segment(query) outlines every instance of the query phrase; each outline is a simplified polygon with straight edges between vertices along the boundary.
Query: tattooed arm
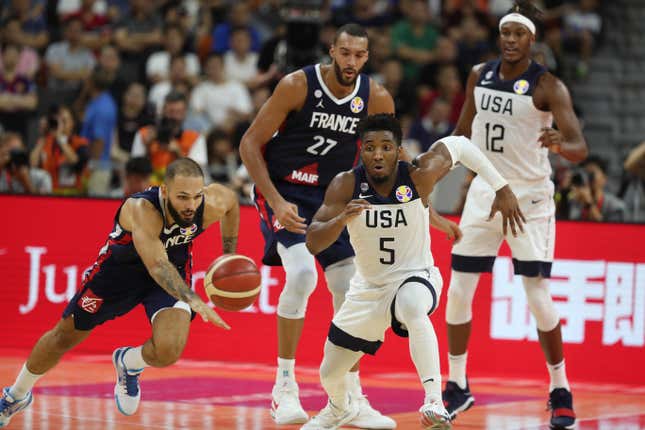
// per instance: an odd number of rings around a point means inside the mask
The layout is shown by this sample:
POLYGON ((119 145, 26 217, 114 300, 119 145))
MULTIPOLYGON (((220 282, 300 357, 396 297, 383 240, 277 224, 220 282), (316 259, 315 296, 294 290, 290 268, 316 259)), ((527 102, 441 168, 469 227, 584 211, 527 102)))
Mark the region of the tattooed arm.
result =
POLYGON ((163 227, 163 220, 152 204, 143 199, 130 199, 124 206, 122 211, 121 220, 123 227, 132 232, 133 243, 147 270, 160 287, 179 300, 186 302, 195 312, 200 314, 204 320, 224 328, 231 328, 188 286, 175 267, 169 260, 165 249, 159 237, 159 233, 163 227))
POLYGON ((239 201, 236 193, 227 187, 220 184, 215 183, 207 186, 207 192, 210 196, 212 202, 216 202, 216 206, 219 208, 217 217, 212 218, 205 216, 213 221, 219 220, 222 237, 222 248, 224 254, 229 254, 236 253, 240 220, 240 214, 239 201), (224 213, 221 215, 222 208, 224 213))

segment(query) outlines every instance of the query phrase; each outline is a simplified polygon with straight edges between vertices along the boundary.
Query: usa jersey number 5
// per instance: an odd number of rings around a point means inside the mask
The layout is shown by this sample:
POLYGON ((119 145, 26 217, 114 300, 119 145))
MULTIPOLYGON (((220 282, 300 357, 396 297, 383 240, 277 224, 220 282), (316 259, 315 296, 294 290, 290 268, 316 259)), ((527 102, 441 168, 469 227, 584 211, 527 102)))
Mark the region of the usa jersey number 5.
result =
POLYGON ((332 148, 336 146, 338 142, 335 140, 318 135, 317 134, 314 138, 315 143, 307 147, 306 151, 311 154, 315 155, 319 155, 323 156, 327 154, 332 148))
POLYGON ((385 255, 378 260, 383 264, 390 265, 394 264, 395 260, 395 250, 386 246, 387 244, 394 243, 395 238, 391 237, 380 237, 380 251, 385 254, 385 255))

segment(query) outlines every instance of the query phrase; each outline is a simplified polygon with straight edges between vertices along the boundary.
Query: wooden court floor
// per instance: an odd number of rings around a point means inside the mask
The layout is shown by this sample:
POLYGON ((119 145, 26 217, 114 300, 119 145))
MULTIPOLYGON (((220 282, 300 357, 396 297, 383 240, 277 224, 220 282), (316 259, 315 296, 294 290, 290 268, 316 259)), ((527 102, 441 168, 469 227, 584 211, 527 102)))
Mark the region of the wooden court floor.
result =
MULTIPOLYGON (((34 392, 34 403, 12 419, 8 429, 78 430, 210 429, 227 430, 296 429, 300 426, 275 426, 268 413, 274 370, 271 366, 183 360, 167 369, 146 369, 142 377, 142 402, 138 413, 128 418, 117 411, 113 398, 114 374, 109 355, 72 355, 65 358, 56 368, 40 381, 34 392)), ((470 384, 477 400, 475 407, 460 416, 453 425, 453 429, 520 430, 548 429, 545 388, 541 381, 471 378, 470 384)), ((578 430, 645 430, 645 386, 579 384, 573 385, 576 410, 580 419, 578 430)), ((363 386, 373 405, 396 420, 400 429, 419 429, 417 410, 422 400, 422 394, 415 374, 370 373, 362 376, 363 386)), ((325 404, 325 398, 315 368, 299 368, 300 392, 305 409, 314 413, 325 404)), ((2 386, 10 385, 26 356, 26 351, 0 350, 0 377, 2 386)))

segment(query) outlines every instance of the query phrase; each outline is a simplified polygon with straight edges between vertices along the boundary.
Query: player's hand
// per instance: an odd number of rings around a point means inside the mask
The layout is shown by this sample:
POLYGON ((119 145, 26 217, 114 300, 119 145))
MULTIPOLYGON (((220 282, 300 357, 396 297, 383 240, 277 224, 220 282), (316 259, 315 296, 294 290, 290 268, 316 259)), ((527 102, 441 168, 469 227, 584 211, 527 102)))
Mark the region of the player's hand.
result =
POLYGON ((447 234, 447 239, 458 243, 463 235, 462 231, 460 229, 458 224, 452 221, 441 216, 437 216, 433 221, 433 226, 439 230, 447 234))
POLYGON ((297 206, 294 204, 282 199, 279 203, 273 206, 274 214, 280 224, 288 231, 299 234, 306 234, 307 225, 305 223, 305 219, 299 216, 297 206))
POLYGON ((541 144, 542 147, 548 148, 551 152, 556 153, 560 153, 561 149, 561 145, 563 141, 562 136, 560 132, 552 128, 548 127, 541 128, 541 134, 538 140, 541 144))
POLYGON ((361 213, 362 211, 371 207, 370 203, 364 199, 354 199, 349 201, 343 211, 340 215, 340 219, 346 224, 361 213))
POLYGON ((496 195, 492 205, 488 220, 490 221, 498 211, 502 214, 503 220, 503 234, 506 236, 509 224, 512 233, 514 237, 517 237, 517 233, 516 224, 521 232, 524 232, 522 224, 527 222, 520 208, 516 197, 508 184, 496 192, 496 195))
POLYGON ((218 326, 227 330, 230 330, 230 326, 207 304, 200 299, 198 297, 189 303, 190 307, 197 313, 200 315, 205 322, 210 322, 218 326))

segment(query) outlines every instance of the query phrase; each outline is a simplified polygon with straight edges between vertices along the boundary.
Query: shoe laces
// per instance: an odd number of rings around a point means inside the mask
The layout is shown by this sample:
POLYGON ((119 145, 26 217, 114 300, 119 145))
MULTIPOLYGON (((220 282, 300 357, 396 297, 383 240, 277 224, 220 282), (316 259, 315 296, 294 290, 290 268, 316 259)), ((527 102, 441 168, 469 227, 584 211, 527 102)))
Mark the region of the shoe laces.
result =
POLYGON ((20 404, 21 400, 17 400, 13 398, 8 391, 5 391, 0 399, 0 415, 4 415, 6 416, 11 415, 20 404))
POLYGON ((141 372, 130 374, 123 364, 120 367, 120 375, 118 383, 121 393, 130 396, 136 396, 139 391, 139 386, 138 379, 141 372))

